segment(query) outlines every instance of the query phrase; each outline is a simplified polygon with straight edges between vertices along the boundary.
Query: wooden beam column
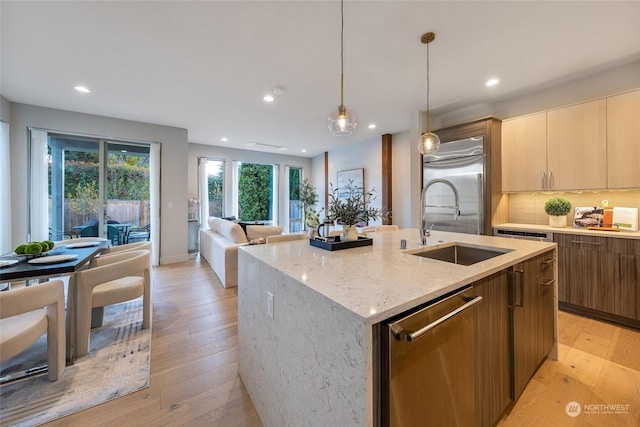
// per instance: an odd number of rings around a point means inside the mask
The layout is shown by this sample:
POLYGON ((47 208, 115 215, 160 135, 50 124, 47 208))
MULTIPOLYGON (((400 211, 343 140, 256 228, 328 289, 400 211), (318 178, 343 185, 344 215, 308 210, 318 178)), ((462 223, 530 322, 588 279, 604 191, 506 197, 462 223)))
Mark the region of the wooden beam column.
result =
POLYGON ((381 191, 382 195, 382 207, 383 211, 382 224, 393 224, 392 213, 392 134, 383 134, 382 139, 382 187, 381 191), (385 215, 388 211, 389 215, 385 215))

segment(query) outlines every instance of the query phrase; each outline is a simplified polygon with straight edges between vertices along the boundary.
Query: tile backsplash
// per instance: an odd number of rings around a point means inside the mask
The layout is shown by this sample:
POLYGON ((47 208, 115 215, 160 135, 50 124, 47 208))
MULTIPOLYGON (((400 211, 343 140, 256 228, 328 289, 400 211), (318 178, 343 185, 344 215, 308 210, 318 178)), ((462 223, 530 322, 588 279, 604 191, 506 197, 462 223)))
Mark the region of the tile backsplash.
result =
POLYGON ((573 209, 577 206, 601 206, 603 200, 607 200, 610 206, 621 207, 640 208, 640 190, 618 190, 614 191, 595 191, 565 192, 509 193, 509 222, 514 223, 548 225, 548 216, 544 210, 544 206, 547 200, 553 197, 563 197, 572 203, 572 211, 567 217, 567 223, 571 224, 573 220, 573 209))

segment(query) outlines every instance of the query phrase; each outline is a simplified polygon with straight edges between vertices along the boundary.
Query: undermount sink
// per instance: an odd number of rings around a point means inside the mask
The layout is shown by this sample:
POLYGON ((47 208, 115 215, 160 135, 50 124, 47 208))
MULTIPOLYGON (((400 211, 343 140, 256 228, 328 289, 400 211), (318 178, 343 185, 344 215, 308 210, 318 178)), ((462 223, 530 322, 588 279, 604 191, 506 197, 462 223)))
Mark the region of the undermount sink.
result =
POLYGON ((438 260, 466 266, 481 262, 512 251, 512 249, 489 247, 484 247, 468 245, 457 243, 446 246, 440 246, 432 248, 422 248, 416 251, 408 252, 413 255, 438 260))

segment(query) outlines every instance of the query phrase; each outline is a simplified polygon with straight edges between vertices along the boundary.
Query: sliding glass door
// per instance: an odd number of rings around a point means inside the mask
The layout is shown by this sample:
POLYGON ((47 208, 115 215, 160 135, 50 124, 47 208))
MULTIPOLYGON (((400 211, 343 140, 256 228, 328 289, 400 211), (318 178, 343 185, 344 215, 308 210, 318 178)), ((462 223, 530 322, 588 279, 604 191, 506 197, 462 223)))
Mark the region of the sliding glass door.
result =
MULTIPOLYGON (((57 240, 79 236, 99 236, 99 216, 102 212, 101 205, 99 178, 100 174, 100 143, 96 140, 51 135, 47 138, 48 170, 48 189, 49 221, 48 226, 50 239, 57 240)), ((45 213, 40 211, 34 215, 41 215, 45 213)), ((40 166, 32 164, 32 168, 40 166)), ((32 190, 38 191, 37 187, 32 190)))
MULTIPOLYGON (((128 243, 129 233, 132 229, 140 229, 147 230, 150 226, 150 167, 149 162, 150 152, 149 145, 118 142, 103 142, 106 162, 103 162, 104 190, 103 196, 105 203, 103 222, 103 232, 113 245, 128 243)), ((136 236, 141 232, 137 231, 136 236)))
POLYGON ((149 226, 152 222, 150 202, 151 197, 150 144, 108 141, 95 138, 56 134, 38 130, 30 130, 31 153, 29 182, 30 200, 30 240, 59 240, 77 237, 105 236, 114 245, 127 243, 129 230, 149 226))

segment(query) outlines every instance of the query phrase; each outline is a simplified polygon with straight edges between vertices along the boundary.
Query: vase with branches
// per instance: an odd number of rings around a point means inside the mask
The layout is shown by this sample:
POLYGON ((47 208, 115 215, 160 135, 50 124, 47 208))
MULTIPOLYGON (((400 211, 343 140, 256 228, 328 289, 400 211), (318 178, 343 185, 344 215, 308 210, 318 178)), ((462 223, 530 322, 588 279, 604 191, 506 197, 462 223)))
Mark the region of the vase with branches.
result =
POLYGON ((329 206, 328 211, 330 218, 338 223, 343 225, 343 240, 347 241, 352 240, 357 240, 357 233, 355 229, 356 224, 361 223, 365 223, 371 220, 376 220, 381 214, 381 210, 371 206, 371 202, 375 199, 375 188, 365 192, 363 187, 358 186, 354 184, 353 180, 351 180, 342 188, 334 188, 331 183, 329 198, 329 206))

